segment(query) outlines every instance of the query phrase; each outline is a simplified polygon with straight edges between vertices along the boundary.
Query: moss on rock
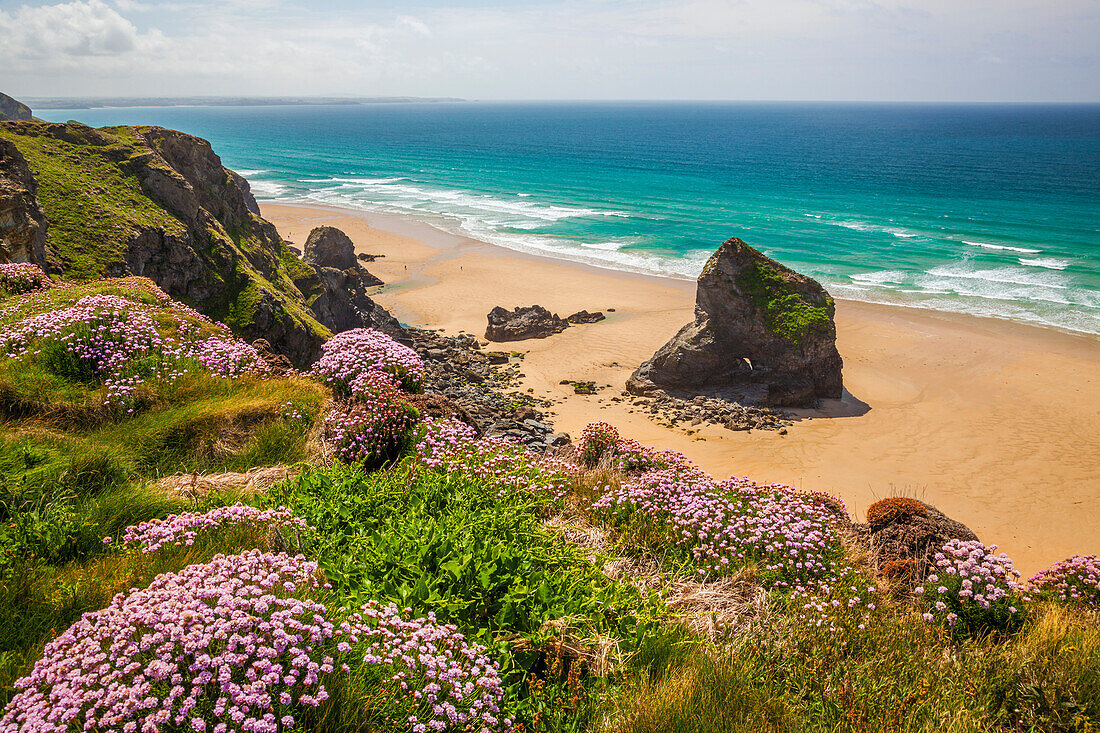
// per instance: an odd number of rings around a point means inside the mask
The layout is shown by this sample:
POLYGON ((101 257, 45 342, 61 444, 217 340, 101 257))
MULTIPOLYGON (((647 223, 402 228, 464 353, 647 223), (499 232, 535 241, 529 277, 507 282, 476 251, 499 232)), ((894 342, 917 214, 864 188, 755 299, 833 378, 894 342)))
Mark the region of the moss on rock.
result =
POLYGON ((792 290, 779 272, 762 261, 756 261, 741 271, 736 282, 738 289, 753 299, 764 314, 767 327, 774 333, 783 337, 794 344, 801 344, 811 333, 828 330, 832 322, 835 307, 832 298, 826 294, 822 305, 814 304, 803 295, 792 290))

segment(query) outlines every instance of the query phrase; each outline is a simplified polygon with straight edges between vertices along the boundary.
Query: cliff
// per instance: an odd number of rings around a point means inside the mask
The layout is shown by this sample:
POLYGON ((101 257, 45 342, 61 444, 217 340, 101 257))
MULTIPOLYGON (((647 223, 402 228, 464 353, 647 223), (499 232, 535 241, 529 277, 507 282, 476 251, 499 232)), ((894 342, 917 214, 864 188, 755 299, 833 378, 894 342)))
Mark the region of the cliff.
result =
POLYGON ((263 219, 246 180, 223 166, 207 140, 159 127, 117 127, 94 129, 75 122, 61 124, 27 121, 0 123, 0 259, 35 262, 64 279, 89 279, 133 274, 149 277, 168 293, 227 325, 248 340, 263 338, 301 367, 318 357, 320 345, 334 330, 367 325, 393 332, 401 329, 392 318, 360 292, 359 317, 334 322, 328 308, 316 311, 313 304, 331 300, 333 285, 320 277, 317 269, 298 258, 269 222, 263 219))
POLYGON ((5 94, 0 93, 0 120, 32 120, 32 109, 25 104, 5 94))
POLYGON ((842 360, 835 346, 834 302, 819 283, 772 260, 740 240, 732 237, 721 245, 706 264, 698 280, 695 318, 636 370, 627 383, 627 389, 636 394, 649 394, 660 388, 678 396, 717 395, 756 405, 810 407, 820 398, 839 398, 842 393, 842 360))

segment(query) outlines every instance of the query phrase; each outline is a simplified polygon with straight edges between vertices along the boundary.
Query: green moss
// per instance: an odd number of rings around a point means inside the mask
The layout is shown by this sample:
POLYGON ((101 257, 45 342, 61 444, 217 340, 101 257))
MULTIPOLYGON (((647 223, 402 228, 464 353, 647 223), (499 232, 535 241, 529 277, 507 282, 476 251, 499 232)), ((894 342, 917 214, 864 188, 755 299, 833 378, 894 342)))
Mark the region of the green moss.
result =
POLYGON ((126 161, 147 151, 135 135, 120 136, 117 129, 99 131, 73 124, 67 141, 46 135, 28 134, 39 131, 39 126, 0 126, 0 135, 18 147, 38 181, 38 198, 48 220, 47 249, 56 255, 68 278, 87 279, 100 277, 123 264, 127 243, 136 228, 162 228, 166 233, 182 235, 187 231, 184 224, 145 194, 136 175, 129 171, 126 161))
POLYGON ((794 344, 800 344, 812 333, 826 331, 831 324, 834 312, 834 302, 826 293, 824 305, 816 305, 801 294, 794 292, 778 272, 764 262, 758 260, 742 270, 737 279, 736 286, 742 293, 751 297, 764 313, 767 327, 774 333, 794 344))

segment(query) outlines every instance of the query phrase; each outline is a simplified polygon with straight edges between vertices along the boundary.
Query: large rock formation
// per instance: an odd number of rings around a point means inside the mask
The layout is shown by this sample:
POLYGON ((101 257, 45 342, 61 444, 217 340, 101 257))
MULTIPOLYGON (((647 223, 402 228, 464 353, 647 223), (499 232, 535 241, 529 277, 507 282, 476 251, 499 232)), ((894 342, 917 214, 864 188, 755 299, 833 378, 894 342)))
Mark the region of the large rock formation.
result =
POLYGON ((526 307, 518 307, 511 312, 499 306, 493 308, 487 316, 488 322, 485 338, 490 341, 500 342, 520 340, 532 338, 544 338, 564 330, 569 326, 568 322, 538 304, 526 307))
POLYGON ((634 372, 626 384, 629 392, 645 395, 661 390, 680 397, 700 395, 721 396, 745 403, 773 406, 813 406, 819 398, 840 398, 842 391, 842 361, 835 345, 834 302, 819 283, 786 267, 755 250, 739 239, 733 238, 723 243, 707 262, 698 280, 695 318, 634 372))
POLYGON ((393 334, 404 341, 399 324, 387 311, 372 300, 366 292, 369 287, 383 284, 381 280, 362 267, 356 257, 353 243, 342 230, 324 225, 311 230, 305 246, 305 261, 313 267, 325 286, 325 290, 312 304, 312 309, 321 321, 334 331, 341 331, 356 327, 367 326, 393 334))
MULTIPOLYGON (((329 226, 321 226, 313 229, 308 236, 304 249, 304 256, 306 261, 318 267, 330 267, 340 270, 344 270, 358 267, 358 262, 354 250, 354 245, 351 239, 340 229, 329 226)), ((375 284, 382 284, 380 280, 375 284)))
POLYGON ((0 120, 32 120, 32 112, 31 108, 6 94, 0 93, 0 120))
POLYGON ((45 247, 47 227, 46 218, 37 200, 37 184, 24 158, 14 144, 0 137, 0 262, 19 262, 44 263, 46 259, 45 247))
POLYGON ((335 331, 367 325, 401 335, 398 323, 361 292, 348 292, 347 278, 310 265, 297 257, 271 224, 263 219, 246 179, 225 168, 206 140, 160 127, 91 128, 77 123, 54 124, 32 121, 0 124, 0 259, 33 261, 52 273, 77 278, 134 275, 148 276, 169 293, 230 326, 247 340, 267 339, 274 350, 289 357, 299 368, 309 365, 319 354, 321 344, 335 331))

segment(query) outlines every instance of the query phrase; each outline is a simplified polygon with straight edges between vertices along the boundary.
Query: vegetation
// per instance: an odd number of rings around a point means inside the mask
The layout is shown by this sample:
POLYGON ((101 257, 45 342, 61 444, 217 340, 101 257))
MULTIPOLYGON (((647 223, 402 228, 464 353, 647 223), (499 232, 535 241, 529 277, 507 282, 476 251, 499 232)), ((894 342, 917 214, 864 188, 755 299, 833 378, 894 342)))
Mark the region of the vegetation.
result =
POLYGON ((293 255, 276 235, 264 242, 258 234, 261 220, 245 210, 239 222, 222 213, 220 220, 212 214, 188 220, 181 210, 198 202, 182 203, 158 191, 179 187, 182 197, 188 186, 180 172, 173 169, 144 134, 150 128, 128 127, 91 128, 74 122, 58 125, 36 122, 0 123, 0 136, 14 144, 26 160, 38 184, 37 197, 48 222, 46 247, 48 258, 66 280, 90 280, 127 272, 127 251, 137 235, 157 241, 173 239, 192 249, 201 262, 198 292, 210 293, 200 302, 190 303, 241 334, 261 318, 273 319, 286 330, 300 330, 323 337, 332 335, 307 309, 322 289, 314 273, 293 255))
POLYGON ((766 324, 769 329, 794 344, 801 344, 812 332, 829 329, 834 312, 834 305, 831 297, 824 293, 824 303, 819 305, 811 302, 803 295, 792 291, 779 272, 758 258, 740 273, 736 285, 740 291, 752 298, 765 314, 766 324))
POLYGON ((572 459, 539 456, 450 420, 423 419, 402 402, 399 382, 416 389, 421 364, 374 331, 353 333, 333 345, 327 365, 312 375, 272 376, 218 324, 170 300, 147 281, 133 278, 40 288, 0 300, 0 606, 0 731, 24 731, 53 714, 38 730, 139 730, 135 720, 164 731, 615 731, 1089 731, 1100 718, 1100 586, 1094 557, 1075 558, 1019 585, 1007 559, 973 542, 944 546, 922 588, 909 585, 915 566, 880 576, 847 535, 848 513, 836 498, 738 479, 715 480, 679 454, 638 445, 604 423, 588 426, 572 459), (290 478, 261 492, 228 481, 220 491, 178 491, 166 476, 246 469, 297 462, 290 478), (344 434, 322 429, 334 411, 370 420, 342 422, 344 434), (349 425, 366 437, 354 445, 384 447, 341 452, 349 425))

